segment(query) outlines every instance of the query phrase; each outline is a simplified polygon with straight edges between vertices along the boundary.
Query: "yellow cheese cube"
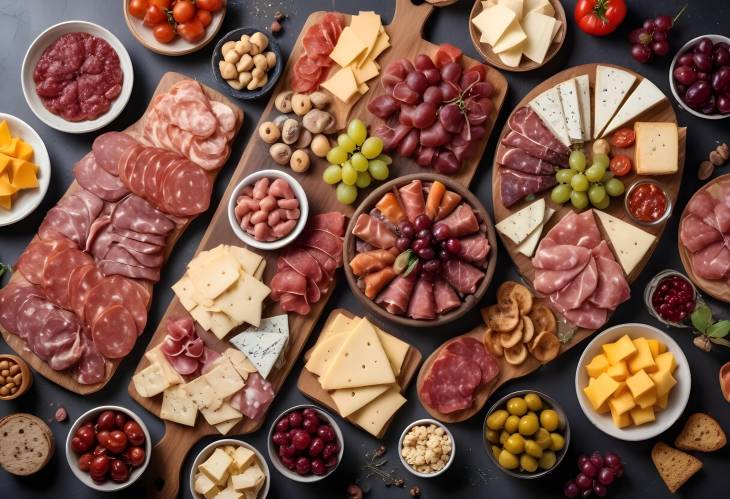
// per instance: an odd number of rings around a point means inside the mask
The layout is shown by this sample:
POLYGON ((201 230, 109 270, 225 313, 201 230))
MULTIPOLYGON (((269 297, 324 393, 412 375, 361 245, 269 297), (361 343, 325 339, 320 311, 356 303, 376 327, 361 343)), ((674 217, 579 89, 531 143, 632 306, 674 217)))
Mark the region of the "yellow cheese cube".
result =
POLYGON ((672 174, 678 172, 678 129, 676 123, 636 122, 633 127, 636 135, 635 150, 635 167, 638 175, 657 175, 672 174))
POLYGON ((605 354, 598 354, 591 359, 590 363, 585 366, 587 371, 588 375, 593 378, 598 378, 599 375, 607 370, 609 366, 609 362, 605 354))
POLYGON ((629 376, 629 372, 626 361, 621 361, 618 363, 610 366, 606 371, 607 374, 617 381, 625 381, 628 376, 629 376))
POLYGON ((596 380, 592 392, 594 395, 594 408, 600 407, 602 405, 621 387, 620 383, 614 380, 604 372, 596 380))
POLYGON ((626 379, 626 383, 633 396, 637 398, 655 388, 654 383, 645 371, 641 370, 626 379))
POLYGON ((339 70, 331 77, 326 81, 321 84, 321 86, 333 94, 344 103, 349 102, 352 97, 358 94, 358 85, 354 75, 350 67, 346 67, 339 70))
POLYGON ((0 154, 0 175, 4 173, 11 171, 8 167, 12 162, 12 158, 9 156, 2 154, 0 154))
POLYGON ((656 403, 654 407, 656 411, 662 410, 666 408, 668 404, 668 400, 669 392, 668 392, 663 395, 658 397, 656 403))
POLYGON ((3 173, 5 174, 0 175, 0 196, 10 196, 18 191, 18 188, 12 183, 11 183, 7 173, 3 173))
POLYGON ((635 398, 636 405, 644 409, 653 406, 657 401, 657 393, 656 388, 652 388, 640 396, 635 398))
POLYGON ((656 386, 656 392, 658 398, 670 392, 677 382, 670 372, 666 370, 662 370, 654 373, 648 374, 656 386))
POLYGON ((640 425, 654 421, 656 419, 653 408, 651 406, 644 408, 636 407, 630 411, 630 416, 633 421, 634 425, 640 425))
POLYGON ((0 146, 4 145, 10 142, 12 138, 7 121, 3 119, 0 123, 0 146))
POLYGON ((611 397, 608 402, 612 413, 619 415, 621 415, 629 411, 635 407, 636 403, 633 397, 629 391, 625 390, 619 394, 611 397))
POLYGON ((659 347, 658 350, 658 354, 660 355, 666 352, 667 352, 667 345, 662 342, 658 342, 659 347))
POLYGON ((633 343, 637 351, 627 361, 630 373, 634 374, 642 369, 648 372, 654 371, 657 368, 649 346, 647 339, 642 337, 640 337, 633 340, 633 343))
POLYGON ((634 354, 637 350, 631 339, 628 335, 625 335, 615 342, 615 343, 603 345, 603 349, 611 365, 615 364, 625 359, 634 354))
POLYGON ((16 148, 16 157, 23 160, 28 161, 32 161, 34 152, 32 146, 23 140, 19 139, 16 148))
POLYGON ((656 358, 660 353, 659 348, 660 350, 660 342, 656 339, 648 339, 646 340, 649 346, 649 348, 653 357, 656 358))
POLYGON ((584 387, 583 391, 591 403, 592 406, 595 411, 600 414, 603 414, 609 411, 609 407, 607 401, 600 405, 596 405, 594 401, 595 399, 595 395, 593 391, 595 387, 596 379, 594 378, 589 378, 588 386, 584 387))
POLYGON ((5 154, 12 157, 16 157, 16 153, 19 139, 14 137, 8 142, 0 145, 0 153, 5 154))
POLYGON ((12 183, 19 189, 26 189, 38 187, 39 183, 36 174, 37 169, 35 165, 27 161, 19 159, 14 159, 12 162, 12 183))
POLYGON ((631 424, 631 418, 628 412, 627 413, 619 414, 612 410, 611 415, 614 425, 618 428, 623 428, 631 424))
POLYGON ((657 371, 666 371, 670 373, 670 374, 674 372, 677 366, 675 356, 670 352, 665 352, 657 356, 655 360, 657 367, 657 371))
POLYGON ((12 196, 10 195, 0 195, 0 208, 2 208, 6 210, 10 210, 12 207, 12 196))

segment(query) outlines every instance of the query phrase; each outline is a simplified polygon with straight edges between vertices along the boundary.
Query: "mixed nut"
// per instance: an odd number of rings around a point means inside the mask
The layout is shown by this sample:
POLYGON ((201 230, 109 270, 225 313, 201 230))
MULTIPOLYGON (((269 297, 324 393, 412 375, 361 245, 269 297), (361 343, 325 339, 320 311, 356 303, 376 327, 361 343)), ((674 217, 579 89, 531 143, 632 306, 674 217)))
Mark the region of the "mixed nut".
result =
POLYGON ((0 361, 0 396, 5 397, 15 395, 20 388, 23 381, 23 377, 20 365, 10 359, 4 359, 0 361))
POLYGON ((277 60, 276 54, 272 51, 265 51, 269 44, 267 36, 261 32, 257 32, 252 35, 242 35, 239 40, 232 40, 223 44, 221 51, 223 59, 219 61, 219 70, 222 78, 235 90, 247 90, 252 91, 262 87, 268 83, 268 72, 275 67, 277 60))
POLYGON ((443 469, 450 459, 453 445, 449 436, 443 428, 434 424, 413 426, 404 437, 402 445, 401 454, 407 464, 420 473, 435 473, 443 469))

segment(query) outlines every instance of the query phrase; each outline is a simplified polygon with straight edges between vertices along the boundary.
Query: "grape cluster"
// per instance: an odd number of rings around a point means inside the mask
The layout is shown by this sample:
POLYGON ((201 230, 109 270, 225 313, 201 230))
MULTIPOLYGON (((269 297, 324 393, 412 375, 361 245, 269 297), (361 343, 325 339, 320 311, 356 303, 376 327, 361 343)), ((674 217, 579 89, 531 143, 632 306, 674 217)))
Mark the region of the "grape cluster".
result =
POLYGON ((712 114, 717 113, 726 114, 730 113, 730 45, 724 42, 714 43, 707 37, 703 37, 687 51, 679 56, 672 74, 677 92, 682 100, 690 107, 706 114, 712 114))
POLYGON ((613 173, 608 171, 609 159, 606 154, 595 154, 592 159, 593 163, 586 169, 586 157, 583 151, 573 150, 569 158, 569 168, 557 170, 556 177, 558 183, 551 192, 552 201, 559 204, 563 204, 569 201, 575 209, 580 210, 587 208, 589 204, 598 209, 604 209, 608 207, 610 202, 610 197, 617 197, 624 193, 625 187, 622 181, 615 177, 613 173))
POLYGON ((346 132, 339 135, 337 139, 338 145, 328 151, 326 158, 330 164, 323 172, 323 180, 328 184, 333 185, 337 184, 336 191, 337 200, 343 204, 351 204, 356 200, 358 193, 358 188, 367 188, 374 179, 379 181, 386 180, 389 176, 389 166, 393 162, 389 156, 382 154, 383 146, 383 140, 376 136, 369 137, 366 125, 360 119, 354 119, 348 125, 346 132))
POLYGON ((669 52, 670 48, 668 38, 668 33, 672 28, 677 19, 667 15, 662 15, 652 19, 646 19, 641 27, 635 29, 630 32, 629 39, 632 44, 631 54, 633 58, 639 62, 644 63, 648 62, 654 54, 658 56, 664 56, 669 52))
POLYGON ((589 497, 594 494, 599 497, 605 497, 608 493, 608 487, 613 484, 615 480, 623 476, 624 470, 620 457, 616 453, 610 452, 603 455, 598 451, 594 451, 591 456, 581 455, 577 462, 580 472, 575 479, 568 481, 565 485, 563 491, 566 498, 585 497, 589 497))

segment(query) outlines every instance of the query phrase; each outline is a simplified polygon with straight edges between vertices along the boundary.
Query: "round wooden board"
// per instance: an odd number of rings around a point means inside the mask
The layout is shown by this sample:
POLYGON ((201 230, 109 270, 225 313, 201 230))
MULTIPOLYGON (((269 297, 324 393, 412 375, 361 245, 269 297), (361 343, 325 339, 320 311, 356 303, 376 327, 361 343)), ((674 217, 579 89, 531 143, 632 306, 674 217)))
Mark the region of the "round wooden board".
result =
MULTIPOLYGON (((721 280, 711 280, 700 277, 694 271, 692 263, 692 255, 682 242, 678 230, 677 239, 679 253, 683 266, 688 276, 696 286, 700 288, 702 291, 716 299, 730 304, 730 285, 727 281, 721 280)), ((688 216, 687 207, 700 192, 710 192, 710 194, 714 194, 718 184, 722 182, 730 182, 730 174, 727 174, 714 178, 693 194, 692 197, 685 207, 680 218, 680 228, 683 219, 688 216)))
POLYGON ((468 21, 470 37, 475 48, 489 64, 503 70, 515 72, 524 72, 536 69, 548 63, 557 53, 563 45, 566 37, 567 21, 565 12, 560 0, 549 0, 555 10, 555 17, 561 24, 557 34, 553 40, 548 50, 542 63, 537 63, 523 56, 520 63, 517 67, 508 66, 502 62, 498 55, 494 53, 491 46, 480 41, 480 33, 477 27, 472 23, 472 19, 474 18, 484 10, 481 0, 475 0, 474 4, 471 10, 468 21))

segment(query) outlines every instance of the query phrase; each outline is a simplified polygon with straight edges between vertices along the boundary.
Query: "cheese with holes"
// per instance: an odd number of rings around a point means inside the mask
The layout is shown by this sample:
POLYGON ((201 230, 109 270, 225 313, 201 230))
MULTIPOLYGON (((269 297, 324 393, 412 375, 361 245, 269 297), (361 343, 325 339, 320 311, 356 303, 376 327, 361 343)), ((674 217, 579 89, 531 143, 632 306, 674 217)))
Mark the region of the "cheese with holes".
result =
POLYGON ((647 78, 644 78, 629 96, 603 132, 601 136, 606 136, 637 117, 665 99, 663 92, 647 78))
POLYGON ((654 244, 656 240, 655 236, 637 227, 611 215, 601 210, 594 210, 594 214, 598 217, 607 235, 615 254, 625 273, 629 275, 643 259, 647 253, 654 244))
POLYGON ((270 288, 260 281, 245 273, 243 273, 236 277, 237 281, 218 297, 215 303, 225 314, 238 324, 247 323, 258 327, 261 319, 262 303, 270 292, 270 288))
POLYGON ((583 143, 583 129, 580 105, 578 91, 575 79, 570 79, 561 83, 557 86, 561 101, 564 117, 565 115, 566 125, 569 137, 572 143, 583 143))
POLYGON ((479 14, 472 19, 472 23, 479 29, 481 34, 480 41, 493 46, 504 34, 516 18, 516 13, 503 5, 494 5, 485 9, 479 14))
POLYGON ((335 390, 330 394, 335 404, 340 415, 345 417, 355 412, 366 405, 390 388, 391 385, 374 385, 357 388, 348 388, 335 390))
POLYGON ((526 40, 523 46, 523 54, 531 60, 539 64, 544 62, 547 52, 556 34, 560 24, 551 16, 540 13, 536 11, 530 11, 524 17, 522 21, 522 26, 526 35, 526 40))
POLYGON ((231 254, 223 253, 209 259, 204 266, 195 266, 189 269, 190 278, 198 292, 204 297, 212 300, 216 298, 238 280, 239 276, 239 265, 237 260, 231 254))
POLYGON ((358 411, 350 415, 349 419, 367 431, 373 436, 377 436, 382 430, 391 418, 406 401, 399 391, 396 387, 392 387, 358 411))
POLYGON ((163 399, 160 411, 159 417, 166 420, 193 427, 197 418, 198 407, 181 385, 176 385, 165 390, 163 394, 163 399))
POLYGON ((678 169, 678 129, 676 123, 636 122, 633 127, 636 135, 635 150, 635 167, 638 175, 663 175, 676 173, 678 169))
POLYGON ((584 74, 575 77, 576 86, 578 90, 583 137, 583 141, 591 140, 591 129, 592 121, 591 108, 590 85, 588 74, 584 74))
POLYGON ((539 95, 532 100, 529 105, 538 115, 546 127, 552 132, 555 137, 568 148, 571 144, 566 124, 566 120, 563 112, 559 93, 556 87, 552 87, 539 95))
POLYGON ((546 204, 544 198, 541 198, 536 201, 499 222, 495 226, 498 231, 516 244, 521 244, 536 229, 544 222, 546 211, 546 204))
POLYGON ((598 65, 596 71, 596 77, 594 101, 594 116, 593 139, 597 138, 601 136, 604 129, 613 117, 636 80, 635 76, 623 70, 611 67, 598 65))

